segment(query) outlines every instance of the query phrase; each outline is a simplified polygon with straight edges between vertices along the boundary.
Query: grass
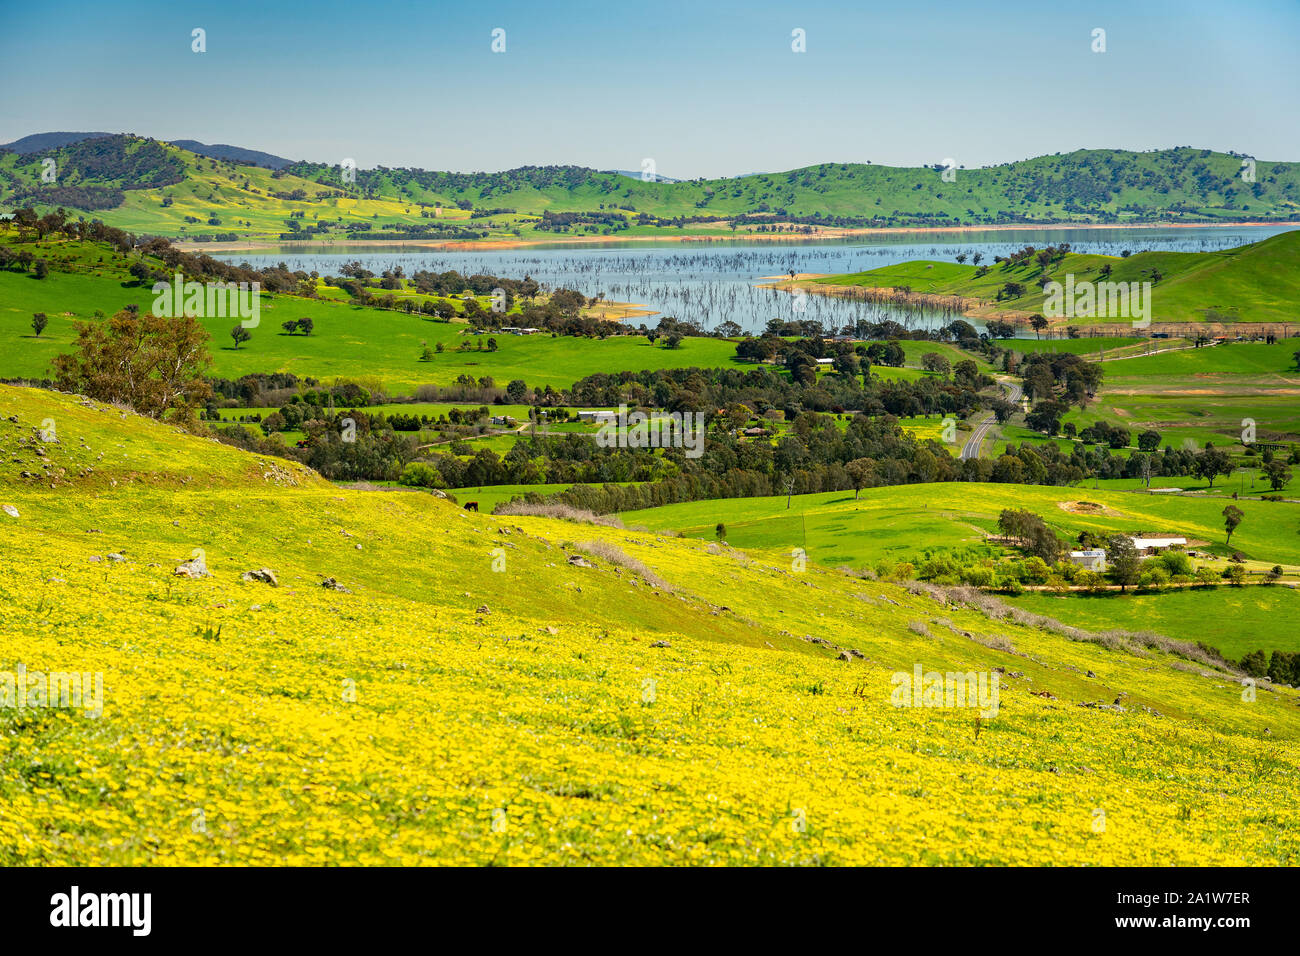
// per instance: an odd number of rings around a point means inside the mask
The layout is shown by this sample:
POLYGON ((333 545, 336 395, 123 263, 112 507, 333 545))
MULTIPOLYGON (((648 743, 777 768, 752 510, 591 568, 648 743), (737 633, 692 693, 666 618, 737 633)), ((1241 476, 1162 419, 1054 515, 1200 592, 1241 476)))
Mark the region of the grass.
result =
POLYGON ((1063 419, 1081 428, 1100 419, 1130 429, 1135 446, 1139 432, 1152 428, 1162 434, 1162 446, 1182 446, 1188 438, 1203 446, 1206 441, 1240 446, 1245 420, 1253 420, 1258 441, 1300 441, 1300 373, 1293 356, 1300 347, 1300 340, 1293 339, 1274 344, 1242 343, 1163 353, 1105 363, 1103 389, 1086 411, 1073 410, 1063 419))
MULTIPOLYGON (((456 351, 461 342, 489 338, 464 335, 465 325, 342 302, 263 293, 259 328, 251 329, 252 339, 236 350, 228 334, 236 321, 214 317, 201 320, 211 337, 212 374, 231 379, 254 372, 289 372, 326 381, 336 378, 377 377, 392 395, 411 395, 420 384, 451 385, 459 376, 490 377, 501 387, 519 378, 533 388, 565 387, 590 374, 623 371, 643 371, 687 366, 728 367, 736 363, 733 342, 712 338, 685 338, 677 350, 634 336, 613 336, 604 340, 571 337, 495 335, 499 350, 456 351), (311 336, 284 334, 280 323, 302 317, 312 317, 316 328, 311 336), (436 347, 441 342, 446 350, 427 362, 418 360, 425 346, 436 347)), ((37 257, 50 257, 55 268, 44 281, 12 270, 0 271, 0 341, 13 343, 0 360, 0 378, 40 379, 49 375, 50 360, 72 346, 75 321, 90 319, 97 310, 111 315, 132 302, 147 310, 153 303, 153 292, 130 281, 119 262, 93 244, 69 241, 23 244, 37 257), (39 339, 32 334, 31 323, 34 312, 46 312, 50 323, 39 339)))
MULTIPOLYGON (((909 561, 930 550, 953 550, 985 542, 1003 508, 1024 507, 1039 514, 1062 538, 1075 539, 1080 532, 1169 534, 1187 537, 1194 550, 1217 556, 1206 563, 1220 571, 1227 565, 1223 558, 1238 550, 1247 556, 1247 571, 1257 575, 1278 563, 1294 574, 1300 561, 1300 505, 1242 500, 1235 503, 1247 514, 1228 548, 1222 528, 1224 500, 1138 494, 1107 490, 965 483, 900 486, 865 490, 856 502, 850 492, 795 497, 787 511, 784 498, 760 498, 688 503, 620 514, 623 521, 710 540, 717 522, 725 522, 729 544, 789 558, 796 548, 803 550, 808 560, 829 567, 871 567, 909 561), (1059 505, 1083 500, 1103 505, 1109 514, 1086 515, 1064 511, 1059 505)), ((1206 596, 1144 598, 1134 604, 1073 594, 1065 598, 1039 596, 1016 599, 1019 606, 1083 627, 1158 631, 1176 639, 1205 642, 1239 659, 1238 646, 1268 635, 1267 648, 1300 650, 1300 640, 1291 635, 1291 589, 1251 587, 1240 589, 1221 588, 1205 593, 1222 596, 1224 606, 1243 604, 1260 609, 1239 619, 1230 613, 1178 614, 1177 607, 1214 603, 1206 596), (1150 621, 1144 624, 1144 608, 1152 608, 1150 621), (1238 629, 1242 621, 1250 622, 1251 630, 1238 629)))
POLYGON ((1072 594, 1065 598, 1036 592, 1005 599, 1012 605, 1092 630, 1116 628, 1153 631, 1205 642, 1233 661, 1256 649, 1300 652, 1300 637, 1293 624, 1300 612, 1300 591, 1284 586, 1234 588, 1226 585, 1210 589, 1175 589, 1159 594, 1102 595, 1098 596, 1072 594))
POLYGON ((954 548, 982 542, 994 531, 1001 509, 1023 507, 1038 514, 1063 537, 1074 538, 1081 532, 1175 534, 1203 544, 1200 549, 1220 556, 1238 552, 1264 564, 1300 565, 1300 504, 1243 500, 1236 502, 1245 515, 1228 548, 1222 524, 1223 500, 1046 486, 967 483, 936 483, 865 489, 857 501, 851 491, 796 496, 787 511, 785 497, 727 499, 677 504, 621 514, 626 523, 673 530, 696 537, 711 538, 719 520, 726 524, 729 543, 737 547, 782 551, 804 548, 809 560, 827 566, 871 567, 881 560, 898 563, 928 548, 954 548), (1109 513, 1085 514, 1063 510, 1061 503, 1096 502, 1109 513))
POLYGON ((6 633, 0 668, 103 674, 103 716, 63 708, 1 708, 0 863, 7 865, 773 864, 1294 865, 1300 857, 1297 693, 1267 686, 1247 705, 1233 676, 1180 658, 1170 648, 1076 639, 894 586, 687 540, 542 518, 471 515, 431 495, 341 490, 294 466, 245 454, 75 397, 0 386, 0 499, 19 515, 0 514, 0 625, 6 633), (978 724, 965 708, 894 708, 892 676, 918 664, 939 670, 1005 671, 997 715, 978 724), (37 482, 18 475, 43 464, 29 440, 47 417, 57 421, 60 443, 43 445, 50 474, 37 482), (178 579, 171 569, 201 547, 210 578, 178 579), (267 566, 280 586, 240 580, 241 571, 267 566), (1124 697, 1123 713, 1083 707, 1124 697), (1104 833, 1090 828, 1099 806, 1108 818, 1104 833), (348 591, 320 587, 328 576, 348 591))

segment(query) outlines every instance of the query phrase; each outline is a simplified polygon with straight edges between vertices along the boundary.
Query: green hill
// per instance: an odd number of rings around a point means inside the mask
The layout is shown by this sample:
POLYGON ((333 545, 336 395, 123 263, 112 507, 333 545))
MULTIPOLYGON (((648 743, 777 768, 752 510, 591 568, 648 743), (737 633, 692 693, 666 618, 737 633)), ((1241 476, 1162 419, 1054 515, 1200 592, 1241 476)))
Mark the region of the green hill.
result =
POLYGON ((275 170, 202 156, 169 144, 118 134, 29 153, 0 152, 0 209, 31 203, 43 209, 59 205, 95 213, 111 225, 139 232, 194 238, 407 238, 481 240, 568 236, 717 234, 841 228, 1083 222, 1285 220, 1300 217, 1300 164, 1258 161, 1255 183, 1243 182, 1241 155, 1185 148, 1142 153, 1090 149, 956 173, 955 182, 945 182, 938 168, 899 168, 857 163, 823 164, 785 172, 679 182, 642 182, 617 173, 572 166, 526 167, 499 173, 453 173, 414 169, 356 169, 354 182, 345 182, 339 165, 299 162, 275 170), (54 159, 58 173, 55 184, 41 182, 44 159, 54 159))
MULTIPOLYGON (((818 291, 843 287, 906 289, 912 293, 959 297, 979 301, 968 303, 969 314, 995 318, 1001 313, 1014 317, 1043 313, 1045 294, 1039 280, 1046 279, 1064 284, 1071 274, 1076 282, 1152 282, 1152 322, 1216 325, 1241 322, 1300 324, 1300 230, 1293 230, 1253 243, 1222 251, 1190 253, 1162 251, 1141 252, 1125 257, 1068 253, 1043 266, 1032 257, 1016 265, 1007 261, 980 265, 945 262, 915 261, 852 274, 831 276, 796 284, 818 291), (1020 284, 1020 294, 1007 294, 1007 284, 1020 284)), ((1128 324, 1130 317, 1095 316, 1051 319, 1053 325, 1128 324)))
POLYGON ((973 597, 872 582, 811 564, 802 572, 783 554, 547 519, 471 515, 430 494, 341 490, 300 469, 254 457, 78 397, 0 385, 0 628, 0 672, 100 674, 103 693, 94 707, 0 706, 0 862, 5 865, 204 864, 965 864, 1294 865, 1300 858, 1300 714, 1297 691, 1264 683, 1247 703, 1237 678, 1180 645, 1054 628, 973 597), (995 715, 960 706, 895 707, 897 678, 915 669, 997 674, 1001 692, 995 715), (208 576, 178 576, 173 569, 197 555, 208 576), (242 578, 266 567, 277 583, 242 578))

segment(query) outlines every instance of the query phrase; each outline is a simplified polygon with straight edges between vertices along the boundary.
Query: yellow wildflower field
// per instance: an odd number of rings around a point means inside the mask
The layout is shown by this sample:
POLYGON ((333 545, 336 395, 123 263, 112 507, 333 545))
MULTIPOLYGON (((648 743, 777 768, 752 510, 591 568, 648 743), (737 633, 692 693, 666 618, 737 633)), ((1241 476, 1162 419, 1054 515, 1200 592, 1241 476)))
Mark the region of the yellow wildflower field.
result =
POLYGON ((1300 692, 1263 683, 1249 695, 1234 675, 1169 650, 1122 638, 1100 639, 992 617, 961 596, 910 590, 812 566, 800 570, 783 551, 744 553, 691 540, 543 519, 470 514, 426 492, 343 490, 290 463, 255 457, 77 397, 0 386, 0 502, 17 514, 0 513, 0 672, 102 674, 102 714, 61 706, 0 706, 0 864, 850 865, 854 864, 1285 865, 1300 863, 1300 692), (894 674, 928 671, 998 674, 998 713, 983 718, 971 707, 894 707, 894 674), (185 561, 200 562, 208 576, 177 576, 185 561), (267 567, 278 583, 241 578, 267 567))

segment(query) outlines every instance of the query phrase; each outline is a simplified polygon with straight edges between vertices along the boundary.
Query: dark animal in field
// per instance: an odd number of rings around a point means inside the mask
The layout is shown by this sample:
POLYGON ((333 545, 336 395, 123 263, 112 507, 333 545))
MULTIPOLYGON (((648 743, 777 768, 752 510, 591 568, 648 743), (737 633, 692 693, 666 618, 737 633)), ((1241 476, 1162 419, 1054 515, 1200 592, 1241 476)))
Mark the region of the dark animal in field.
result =
POLYGON ((466 502, 464 506, 465 510, 470 511, 479 512, 479 503, 476 501, 469 501, 471 502, 466 502))

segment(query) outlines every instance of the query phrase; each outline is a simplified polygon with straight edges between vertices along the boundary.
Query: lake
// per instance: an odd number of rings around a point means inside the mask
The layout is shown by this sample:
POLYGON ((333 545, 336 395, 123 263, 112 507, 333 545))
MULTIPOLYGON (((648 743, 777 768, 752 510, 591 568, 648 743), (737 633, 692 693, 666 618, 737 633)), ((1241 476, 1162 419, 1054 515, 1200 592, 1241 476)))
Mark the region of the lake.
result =
POLYGON ((337 276, 340 264, 356 259, 375 274, 400 266, 406 275, 422 270, 486 274, 518 278, 529 275, 547 288, 573 288, 590 297, 602 293, 607 300, 643 304, 659 314, 633 323, 655 325, 660 315, 695 321, 710 329, 730 318, 748 331, 760 331, 769 319, 814 319, 831 331, 862 318, 872 321, 895 320, 910 328, 936 328, 952 320, 953 314, 820 296, 803 297, 801 313, 789 293, 755 287, 760 278, 790 273, 850 273, 918 259, 952 261, 957 254, 982 252, 987 262, 1029 245, 1040 246, 1069 242, 1075 251, 1113 255, 1150 250, 1201 252, 1231 248, 1272 236, 1294 225, 1221 227, 1160 227, 1104 229, 1038 228, 916 234, 885 233, 834 240, 621 242, 580 245, 552 244, 516 248, 446 252, 370 246, 285 246, 270 254, 214 253, 214 258, 261 267, 283 262, 293 269, 337 276))

